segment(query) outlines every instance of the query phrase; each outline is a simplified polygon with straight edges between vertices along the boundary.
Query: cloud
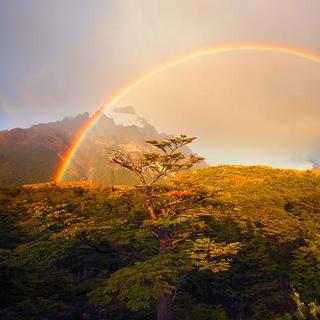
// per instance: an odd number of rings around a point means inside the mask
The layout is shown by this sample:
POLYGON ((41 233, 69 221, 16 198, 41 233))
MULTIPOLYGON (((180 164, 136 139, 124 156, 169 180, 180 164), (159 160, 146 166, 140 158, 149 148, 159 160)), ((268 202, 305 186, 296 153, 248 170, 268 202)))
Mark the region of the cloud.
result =
POLYGON ((310 156, 319 148, 318 143, 320 136, 320 111, 319 107, 320 95, 319 87, 320 79, 320 65, 308 60, 277 53, 264 52, 234 53, 226 54, 198 59, 172 68, 150 79, 120 101, 117 105, 134 105, 137 112, 160 130, 170 133, 185 133, 198 136, 200 140, 193 146, 198 153, 204 155, 211 164, 227 163, 256 164, 265 164, 280 167, 290 167, 301 168, 310 165, 310 156))
POLYGON ((60 0, 54 2, 31 0, 23 3, 15 1, 0 2, 0 25, 1 53, 0 95, 10 102, 11 107, 17 115, 12 124, 25 126, 40 121, 55 120, 69 114, 95 110, 131 79, 160 63, 185 52, 227 43, 256 42, 271 42, 282 43, 312 50, 320 50, 320 32, 318 26, 320 7, 319 1, 313 0, 306 2, 298 0, 268 1, 255 0, 241 1, 209 0, 176 0, 170 1, 156 0, 90 1, 86 2, 73 0, 67 2, 60 0), (31 115, 25 117, 24 110, 31 115))
MULTIPOLYGON (((305 1, 295 0, 258 0, 236 1, 214 0, 138 0, 90 1, 64 0, 50 1, 31 0, 27 2, 9 1, 0 3, 0 39, 1 43, 0 78, 0 95, 5 103, 5 112, 12 115, 4 125, 11 126, 28 126, 34 123, 56 120, 65 116, 85 112, 93 112, 133 79, 163 62, 190 51, 226 44, 255 42, 284 44, 320 53, 320 37, 319 22, 320 2, 316 0, 305 1)), ((195 146, 200 154, 205 154, 211 163, 261 163, 279 166, 301 166, 318 155, 319 127, 319 65, 289 57, 259 54, 240 54, 199 60, 168 71, 150 80, 120 102, 118 106, 134 106, 138 114, 163 131, 198 135, 199 139, 195 146)), ((131 116, 132 110, 124 108, 118 115, 131 116)))

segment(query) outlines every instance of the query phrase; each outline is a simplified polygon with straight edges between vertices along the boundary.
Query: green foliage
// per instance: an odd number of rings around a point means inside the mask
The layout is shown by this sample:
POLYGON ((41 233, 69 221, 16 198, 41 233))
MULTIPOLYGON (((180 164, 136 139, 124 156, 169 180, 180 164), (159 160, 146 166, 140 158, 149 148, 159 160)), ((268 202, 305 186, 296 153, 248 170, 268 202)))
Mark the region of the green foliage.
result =
POLYGON ((315 297, 319 297, 320 293, 320 236, 318 235, 313 239, 308 239, 305 244, 294 251, 293 256, 293 260, 291 264, 292 268, 292 272, 291 281, 292 285, 297 289, 304 299, 306 301, 312 301, 315 297))
POLYGON ((153 221, 143 205, 145 198, 144 188, 118 186, 110 187, 89 183, 44 184, 5 188, 0 190, 0 283, 1 319, 35 319, 40 318, 57 319, 76 309, 78 315, 69 319, 81 319, 82 314, 89 314, 92 319, 154 319, 155 301, 160 294, 177 289, 175 309, 178 319, 300 319, 319 319, 319 276, 320 176, 316 171, 304 172, 257 167, 219 166, 173 176, 159 187, 152 201, 163 210, 156 211, 158 219, 153 221), (171 234, 172 250, 159 257, 159 240, 153 233, 161 229, 171 234), (215 268, 228 270, 214 273, 215 268), (129 311, 142 308, 149 307, 140 311, 129 311), (174 219, 169 218, 174 210, 174 219))
POLYGON ((32 183, 40 181, 50 181, 55 170, 60 160, 55 152, 43 145, 37 144, 1 144, 0 149, 0 185, 11 185, 25 183, 32 183))
POLYGON ((128 309, 137 310, 150 307, 150 303, 161 295, 166 293, 170 294, 179 280, 181 271, 187 271, 188 267, 184 259, 180 258, 173 254, 169 254, 163 257, 155 257, 146 261, 140 262, 136 262, 133 266, 125 267, 114 273, 111 276, 107 281, 107 285, 103 289, 99 289, 96 296, 100 295, 108 302, 112 301, 112 297, 116 294, 119 299, 127 303, 128 309))
POLYGON ((115 151, 112 158, 112 161, 117 164, 135 174, 141 182, 143 186, 151 186, 157 183, 162 179, 183 170, 192 168, 196 164, 204 160, 204 158, 191 154, 187 160, 186 156, 179 150, 192 142, 197 138, 194 137, 190 138, 185 135, 180 135, 179 137, 169 138, 161 141, 157 140, 150 140, 145 142, 155 147, 158 152, 149 152, 144 154, 141 158, 133 159, 130 155, 119 150, 115 151))
POLYGON ((132 159, 129 155, 118 151, 114 153, 112 161, 133 173, 139 178, 141 185, 136 186, 136 193, 141 196, 144 209, 147 216, 139 228, 149 228, 149 234, 154 236, 158 244, 154 251, 158 253, 151 259, 145 254, 140 255, 141 259, 149 259, 142 263, 136 263, 133 267, 125 269, 125 278, 119 270, 120 278, 112 276, 105 290, 105 294, 111 294, 119 299, 127 301, 127 306, 133 310, 138 310, 149 306, 149 301, 157 300, 157 309, 158 319, 172 320, 174 316, 173 304, 180 286, 187 274, 197 268, 201 270, 209 270, 213 272, 226 271, 229 267, 229 256, 238 252, 239 243, 225 244, 218 244, 207 238, 200 237, 207 231, 207 223, 199 217, 214 215, 211 210, 203 211, 203 205, 214 195, 197 185, 196 189, 193 184, 186 185, 176 182, 166 183, 169 177, 183 170, 191 168, 204 159, 195 155, 190 155, 188 159, 180 150, 197 138, 188 138, 185 134, 178 137, 170 138, 161 141, 153 140, 147 142, 156 148, 158 152, 145 153, 142 158, 132 159), (123 288, 123 282, 131 282, 128 288, 123 288), (150 288, 144 286, 145 281, 150 288), (131 281, 126 280, 129 277, 131 281))
POLYGON ((315 320, 320 318, 320 305, 318 305, 314 302, 311 302, 307 304, 302 301, 301 301, 299 293, 297 291, 293 290, 292 298, 296 306, 296 310, 294 313, 295 318, 298 320, 313 319, 315 320))
POLYGON ((190 263, 192 264, 201 270, 209 270, 215 273, 221 271, 225 271, 229 269, 230 265, 230 259, 226 258, 229 255, 236 254, 238 251, 240 246, 239 243, 228 243, 230 244, 222 243, 218 243, 208 238, 199 238, 194 241, 192 246, 189 250, 189 255, 191 259, 190 263))

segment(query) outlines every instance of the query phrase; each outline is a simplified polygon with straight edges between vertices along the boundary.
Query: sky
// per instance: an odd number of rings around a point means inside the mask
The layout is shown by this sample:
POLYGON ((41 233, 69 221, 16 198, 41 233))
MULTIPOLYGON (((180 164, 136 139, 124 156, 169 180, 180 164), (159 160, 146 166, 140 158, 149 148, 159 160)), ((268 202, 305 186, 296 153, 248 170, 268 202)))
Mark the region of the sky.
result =
MULTIPOLYGON (((53 121, 87 111, 94 112, 115 92, 130 80, 157 65, 174 57, 203 48, 244 43, 269 43, 300 48, 320 54, 320 0, 157 0, 91 0, 31 0, 27 1, 11 0, 0 0, 0 130, 18 127, 26 127, 41 122, 53 121)), ((318 154, 320 107, 320 64, 275 53, 229 53, 228 54, 200 59, 171 69, 151 79, 119 102, 118 106, 134 106, 135 110, 162 131, 173 133, 182 131, 200 137, 195 150, 205 155, 211 163, 259 163, 277 166, 308 167, 310 158, 318 154)))

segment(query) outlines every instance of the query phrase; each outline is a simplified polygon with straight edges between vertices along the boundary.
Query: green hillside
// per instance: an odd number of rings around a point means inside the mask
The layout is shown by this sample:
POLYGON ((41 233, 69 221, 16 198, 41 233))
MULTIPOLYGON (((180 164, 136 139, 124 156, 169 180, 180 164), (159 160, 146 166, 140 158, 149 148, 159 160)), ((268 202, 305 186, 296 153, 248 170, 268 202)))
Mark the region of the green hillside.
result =
MULTIPOLYGON (((174 177, 168 184, 176 186, 180 190, 201 190, 212 195, 205 204, 197 208, 197 213, 204 213, 198 223, 207 223, 206 237, 218 243, 240 243, 239 251, 232 256, 228 270, 215 273, 205 269, 189 272, 178 290, 175 307, 178 319, 192 320, 288 319, 320 319, 320 279, 320 170, 303 171, 285 170, 254 166, 217 166, 199 170, 174 177)), ((144 219, 143 206, 133 186, 107 186, 86 182, 71 183, 26 185, 21 187, 9 187, 0 189, 0 253, 1 319, 108 319, 112 320, 129 319, 155 319, 155 302, 151 297, 148 301, 149 308, 137 310, 125 300, 119 300, 110 294, 109 276, 124 267, 135 268, 140 264, 134 255, 125 255, 131 250, 152 259, 156 241, 149 237, 144 219)), ((154 283, 144 278, 142 284, 147 296, 154 283)), ((125 287, 132 279, 129 275, 118 285, 125 287)), ((133 294, 136 289, 133 285, 127 294, 133 294)), ((196 225, 190 220, 190 229, 196 225)), ((184 196, 187 191, 178 191, 184 196)), ((180 232, 189 232, 185 228, 180 232)))
POLYGON ((13 185, 27 183, 34 183, 40 181, 50 181, 60 161, 56 153, 43 145, 31 144, 4 144, 0 146, 0 185, 13 185))

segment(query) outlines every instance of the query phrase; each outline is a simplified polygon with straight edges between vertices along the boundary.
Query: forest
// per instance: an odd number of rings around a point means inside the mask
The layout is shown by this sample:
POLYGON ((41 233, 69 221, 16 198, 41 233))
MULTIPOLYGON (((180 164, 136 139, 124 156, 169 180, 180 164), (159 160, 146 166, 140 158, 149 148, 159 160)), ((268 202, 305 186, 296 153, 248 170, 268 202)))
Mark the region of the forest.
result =
POLYGON ((182 136, 163 141, 149 141, 159 152, 149 153, 135 161, 121 153, 116 153, 112 161, 136 174, 140 182, 135 186, 117 185, 104 185, 92 182, 75 182, 47 183, 2 187, 0 191, 0 318, 6 320, 85 319, 136 320, 140 319, 223 320, 265 319, 284 320, 320 319, 320 170, 301 171, 260 166, 219 166, 190 170, 203 159, 193 155, 186 159, 179 149, 194 140, 182 136))

